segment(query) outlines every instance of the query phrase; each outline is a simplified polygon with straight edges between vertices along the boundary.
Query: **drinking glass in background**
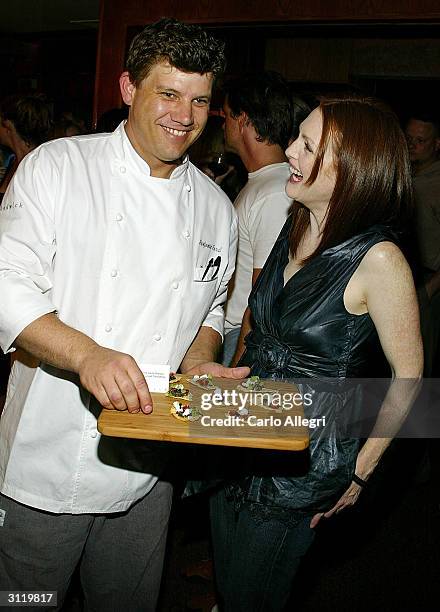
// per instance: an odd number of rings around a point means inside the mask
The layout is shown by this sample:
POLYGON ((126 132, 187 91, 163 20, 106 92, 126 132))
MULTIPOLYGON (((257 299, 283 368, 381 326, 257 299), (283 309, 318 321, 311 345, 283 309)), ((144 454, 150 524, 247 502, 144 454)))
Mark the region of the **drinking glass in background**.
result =
POLYGON ((214 179, 221 176, 226 174, 230 168, 230 166, 227 162, 225 158, 225 154, 221 152, 215 152, 213 156, 212 160, 206 164, 206 167, 212 172, 214 179))
POLYGON ((228 152, 215 152, 210 154, 198 167, 212 180, 223 189, 233 203, 241 188, 246 183, 247 177, 247 172, 239 157, 232 153, 228 152))
POLYGON ((188 152, 190 160, 203 172, 218 185, 227 194, 231 201, 234 201, 237 195, 247 180, 247 172, 239 157, 233 153, 229 152, 225 152, 224 133, 223 128, 224 118, 218 114, 210 114, 205 129, 202 134, 190 148, 188 152))

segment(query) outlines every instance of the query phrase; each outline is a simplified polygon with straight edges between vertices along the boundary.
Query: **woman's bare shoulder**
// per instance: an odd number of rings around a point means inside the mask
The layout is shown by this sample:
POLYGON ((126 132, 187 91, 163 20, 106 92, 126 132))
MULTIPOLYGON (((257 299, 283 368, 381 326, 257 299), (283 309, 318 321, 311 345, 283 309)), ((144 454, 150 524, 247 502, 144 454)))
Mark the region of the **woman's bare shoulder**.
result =
POLYGON ((367 273, 382 273, 380 274, 394 273, 397 271, 408 272, 411 274, 408 262, 401 250, 395 243, 388 241, 383 241, 374 245, 368 250, 363 259, 360 266, 360 271, 367 273))

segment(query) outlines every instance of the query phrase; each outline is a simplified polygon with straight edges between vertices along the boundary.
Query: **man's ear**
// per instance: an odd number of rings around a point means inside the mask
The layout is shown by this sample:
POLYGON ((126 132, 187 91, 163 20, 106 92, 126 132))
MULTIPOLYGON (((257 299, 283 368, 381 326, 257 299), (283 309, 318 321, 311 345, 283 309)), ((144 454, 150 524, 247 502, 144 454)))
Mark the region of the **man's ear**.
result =
POLYGON ((248 117, 246 113, 242 112, 237 118, 238 125, 240 133, 243 134, 245 128, 249 125, 249 121, 248 117))
POLYGON ((436 138, 435 143, 435 150, 438 154, 440 151, 440 138, 436 138))
POLYGON ((131 106, 135 95, 136 87, 131 81, 128 72, 124 71, 121 75, 119 79, 120 90, 123 100, 126 105, 131 106))

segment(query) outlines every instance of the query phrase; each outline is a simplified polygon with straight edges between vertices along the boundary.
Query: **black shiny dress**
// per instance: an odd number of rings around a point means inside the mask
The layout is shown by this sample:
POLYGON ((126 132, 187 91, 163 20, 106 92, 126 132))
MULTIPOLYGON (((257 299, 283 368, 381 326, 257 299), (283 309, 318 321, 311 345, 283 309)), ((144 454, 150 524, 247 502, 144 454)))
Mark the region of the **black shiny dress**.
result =
POLYGON ((302 393, 312 393, 312 406, 304 406, 305 417, 326 417, 326 427, 310 430, 310 445, 308 453, 308 464, 301 475, 296 475, 292 459, 284 455, 284 470, 257 476, 259 465, 268 459, 268 455, 260 452, 248 474, 254 474, 227 487, 236 500, 307 511, 316 511, 329 508, 329 503, 338 498, 351 481, 360 442, 343 434, 348 410, 352 419, 362 412, 362 387, 353 381, 352 385, 346 380, 383 375, 385 370, 378 371, 377 365, 385 362, 374 325, 369 315, 353 315, 346 310, 343 301, 345 288, 367 251, 374 245, 383 241, 396 242, 396 235, 389 227, 374 226, 315 257, 292 276, 284 286, 284 271, 288 262, 289 252, 288 238, 291 222, 288 218, 250 295, 249 303, 253 318, 253 331, 246 337, 246 350, 239 365, 251 366, 251 375, 275 379, 290 379, 297 383, 302 393))

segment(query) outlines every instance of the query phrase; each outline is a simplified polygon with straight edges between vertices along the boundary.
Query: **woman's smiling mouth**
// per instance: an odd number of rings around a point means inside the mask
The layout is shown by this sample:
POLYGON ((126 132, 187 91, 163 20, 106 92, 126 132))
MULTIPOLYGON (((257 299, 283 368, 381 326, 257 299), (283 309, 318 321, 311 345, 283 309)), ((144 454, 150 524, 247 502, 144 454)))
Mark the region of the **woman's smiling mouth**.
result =
POLYGON ((290 170, 291 174, 290 179, 291 182, 299 182, 303 179, 303 175, 298 169, 291 165, 290 166, 290 170))

